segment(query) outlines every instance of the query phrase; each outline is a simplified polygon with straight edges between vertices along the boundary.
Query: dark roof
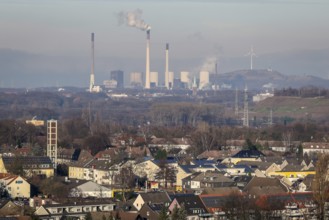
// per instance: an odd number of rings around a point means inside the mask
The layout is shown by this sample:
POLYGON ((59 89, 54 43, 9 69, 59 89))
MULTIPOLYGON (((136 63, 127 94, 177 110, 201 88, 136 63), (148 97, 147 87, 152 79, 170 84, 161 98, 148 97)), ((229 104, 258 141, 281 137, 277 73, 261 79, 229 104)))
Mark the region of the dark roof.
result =
POLYGON ((295 203, 305 203, 311 201, 313 201, 313 194, 309 192, 297 192, 295 193, 287 193, 279 194, 267 195, 263 195, 264 199, 265 197, 270 208, 274 207, 273 208, 281 205, 281 208, 283 208, 282 205, 292 202, 295 203))
POLYGON ((232 168, 244 169, 244 172, 247 173, 254 173, 254 170, 250 167, 246 165, 234 165, 234 167, 232 168))
POLYGON ((235 158, 257 158, 265 156, 261 151, 255 150, 242 150, 240 151, 236 154, 231 157, 235 158))
POLYGON ((175 198, 179 205, 181 206, 183 205, 187 213, 187 215, 190 215, 195 214, 194 210, 198 209, 201 210, 201 213, 207 213, 207 211, 204 205, 199 197, 199 196, 194 195, 190 196, 191 195, 188 195, 184 196, 179 196, 175 198))
POLYGON ((15 163, 19 163, 23 165, 24 168, 43 168, 45 167, 39 165, 48 165, 50 166, 46 168, 53 168, 53 164, 50 158, 48 157, 28 156, 24 156, 26 157, 4 157, 2 158, 5 166, 9 166, 15 163), (36 165, 37 165, 37 167, 33 167, 36 165))
POLYGON ((197 168, 199 166, 195 165, 179 165, 179 167, 185 171, 187 173, 191 173, 193 168, 197 168))
POLYGON ((217 164, 217 161, 213 160, 201 159, 195 159, 197 160, 193 160, 192 163, 196 165, 202 166, 207 165, 212 165, 217 164))
POLYGON ((210 194, 210 195, 213 194, 226 194, 231 193, 238 192, 240 191, 238 187, 234 186, 230 186, 232 187, 224 187, 208 188, 204 189, 202 193, 203 195, 210 194))
POLYGON ((221 208, 225 207, 226 204, 233 199, 232 195, 228 194, 224 195, 199 195, 199 196, 203 203, 206 208, 221 208))
POLYGON ((162 203, 169 202, 171 201, 169 195, 165 192, 150 192, 146 193, 140 193, 140 195, 143 199, 145 203, 162 203))
POLYGON ((266 170, 274 163, 269 162, 255 161, 240 161, 236 164, 241 165, 246 165, 253 169, 266 170))
POLYGON ((280 181, 280 180, 276 178, 260 177, 255 177, 257 176, 253 177, 251 181, 245 186, 244 191, 248 192, 248 191, 253 190, 251 189, 255 187, 257 188, 267 187, 265 188, 273 187, 279 187, 285 192, 289 191, 288 190, 280 181))

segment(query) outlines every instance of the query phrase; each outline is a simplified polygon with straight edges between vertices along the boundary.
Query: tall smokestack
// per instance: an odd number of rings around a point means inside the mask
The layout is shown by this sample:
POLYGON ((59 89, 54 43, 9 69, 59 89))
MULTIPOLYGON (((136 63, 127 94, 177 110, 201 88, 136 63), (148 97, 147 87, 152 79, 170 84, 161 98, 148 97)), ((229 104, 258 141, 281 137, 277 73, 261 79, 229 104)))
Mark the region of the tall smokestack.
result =
POLYGON ((92 61, 91 68, 90 83, 89 90, 91 93, 95 84, 94 67, 94 33, 91 33, 91 57, 92 61))
POLYGON ((146 34, 147 32, 147 37, 146 54, 146 74, 145 79, 146 77, 145 85, 145 89, 150 89, 150 29, 147 29, 146 34))
POLYGON ((167 43, 166 46, 166 57, 165 72, 165 86, 168 90, 169 88, 169 43, 167 43))

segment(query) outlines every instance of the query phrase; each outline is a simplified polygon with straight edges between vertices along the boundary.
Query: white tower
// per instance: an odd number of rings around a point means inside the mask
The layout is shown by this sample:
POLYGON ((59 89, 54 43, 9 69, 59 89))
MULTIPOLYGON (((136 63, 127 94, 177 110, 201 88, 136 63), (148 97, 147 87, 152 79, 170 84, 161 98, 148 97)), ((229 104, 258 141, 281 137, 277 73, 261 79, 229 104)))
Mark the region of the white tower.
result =
POLYGON ((166 47, 166 57, 165 72, 165 86, 168 90, 169 88, 169 45, 167 42, 166 47))
POLYGON ((47 123, 47 155, 52 161, 56 168, 57 164, 57 137, 58 139, 57 132, 57 120, 48 120, 47 123))
POLYGON ((150 89, 150 29, 147 29, 147 37, 146 54, 146 70, 145 75, 146 73, 145 78, 145 89, 150 89))
POLYGON ((95 85, 94 67, 94 33, 91 33, 91 60, 92 58, 91 70, 90 79, 89 92, 93 92, 93 89, 95 85))

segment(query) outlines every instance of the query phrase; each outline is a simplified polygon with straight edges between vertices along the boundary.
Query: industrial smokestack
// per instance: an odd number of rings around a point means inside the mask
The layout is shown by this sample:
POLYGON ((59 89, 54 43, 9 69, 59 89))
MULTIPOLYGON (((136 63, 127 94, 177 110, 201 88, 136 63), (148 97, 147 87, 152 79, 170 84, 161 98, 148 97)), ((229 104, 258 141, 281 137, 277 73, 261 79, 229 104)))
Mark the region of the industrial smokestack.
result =
POLYGON ((165 86, 168 90, 169 88, 169 45, 167 42, 166 47, 166 57, 165 72, 165 86))
POLYGON ((150 29, 151 28, 147 29, 146 34, 147 32, 147 37, 146 54, 146 71, 145 80, 146 78, 145 85, 145 89, 150 89, 150 29))
POLYGON ((94 59, 94 33, 91 33, 91 57, 92 61, 91 68, 90 81, 89 92, 92 92, 95 84, 94 67, 94 62, 95 64, 94 59))

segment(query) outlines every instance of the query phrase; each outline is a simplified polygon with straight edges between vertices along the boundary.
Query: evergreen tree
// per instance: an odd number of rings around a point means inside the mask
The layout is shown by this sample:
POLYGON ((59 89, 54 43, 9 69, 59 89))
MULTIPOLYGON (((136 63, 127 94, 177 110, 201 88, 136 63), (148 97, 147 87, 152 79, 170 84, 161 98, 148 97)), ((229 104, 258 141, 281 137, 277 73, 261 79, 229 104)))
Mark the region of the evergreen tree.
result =
POLYGON ((172 212, 171 219, 174 220, 186 220, 187 216, 186 210, 184 206, 185 205, 181 205, 179 209, 176 204, 172 212))
POLYGON ((170 219, 169 216, 167 208, 163 205, 163 206, 160 212, 159 216, 159 220, 169 220, 170 219))
POLYGON ((180 209, 178 211, 178 220, 186 220, 187 216, 187 213, 185 208, 184 205, 181 205, 180 209))
POLYGON ((86 214, 85 220, 93 220, 93 219, 90 212, 86 214))
POLYGON ((179 214, 178 211, 179 213, 179 208, 177 206, 177 204, 176 204, 172 212, 171 217, 172 220, 178 220, 179 218, 179 214))

